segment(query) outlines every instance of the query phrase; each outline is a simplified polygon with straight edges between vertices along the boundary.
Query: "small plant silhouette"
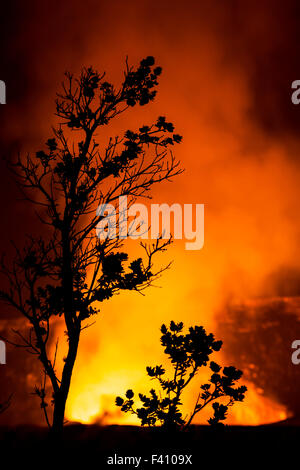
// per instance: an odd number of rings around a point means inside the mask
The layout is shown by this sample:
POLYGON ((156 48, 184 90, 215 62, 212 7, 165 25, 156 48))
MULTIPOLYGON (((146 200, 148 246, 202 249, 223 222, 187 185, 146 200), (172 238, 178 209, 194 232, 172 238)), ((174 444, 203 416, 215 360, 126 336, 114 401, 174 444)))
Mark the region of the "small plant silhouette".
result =
POLYGON ((158 423, 162 426, 169 429, 177 428, 181 429, 188 428, 196 414, 202 410, 211 402, 214 414, 208 421, 210 425, 222 426, 227 416, 228 408, 238 401, 243 401, 247 387, 243 386, 236 387, 236 383, 242 376, 243 372, 232 366, 222 367, 212 360, 209 364, 212 374, 208 382, 200 386, 200 390, 193 410, 187 418, 183 418, 180 408, 182 404, 182 393, 196 375, 201 367, 208 365, 210 355, 215 351, 220 351, 223 342, 215 339, 213 334, 207 334, 202 326, 190 327, 188 333, 183 333, 183 322, 177 323, 171 321, 169 328, 163 324, 161 328, 161 343, 173 366, 173 379, 165 378, 166 370, 160 365, 146 368, 149 378, 158 380, 161 390, 159 394, 152 388, 149 396, 138 394, 143 407, 135 408, 133 390, 127 390, 125 399, 116 397, 116 405, 120 407, 122 411, 134 414, 140 419, 142 425, 154 426, 158 423), (225 404, 217 402, 219 398, 225 399, 225 404))

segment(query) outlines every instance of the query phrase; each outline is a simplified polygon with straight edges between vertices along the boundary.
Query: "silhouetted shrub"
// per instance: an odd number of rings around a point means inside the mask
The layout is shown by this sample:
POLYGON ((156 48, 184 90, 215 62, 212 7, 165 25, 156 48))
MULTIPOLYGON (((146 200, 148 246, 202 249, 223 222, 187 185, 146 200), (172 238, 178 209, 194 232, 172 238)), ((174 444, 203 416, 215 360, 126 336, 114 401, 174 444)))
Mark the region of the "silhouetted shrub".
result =
POLYGON ((135 414, 140 420, 142 425, 154 426, 158 423, 167 428, 186 428, 190 426, 195 415, 205 408, 208 404, 212 403, 213 415, 208 421, 211 425, 222 425, 227 416, 228 408, 238 401, 243 401, 247 388, 243 386, 236 387, 236 383, 242 377, 242 372, 233 366, 223 367, 212 361, 208 364, 212 374, 208 382, 201 385, 194 409, 187 419, 183 418, 181 410, 182 404, 182 392, 196 375, 201 367, 207 366, 212 353, 221 349, 223 341, 217 341, 212 334, 207 334, 202 326, 190 327, 188 333, 183 333, 183 322, 177 323, 171 321, 169 328, 163 324, 161 328, 161 343, 172 364, 173 369, 172 378, 166 378, 166 370, 160 365, 145 368, 149 377, 158 381, 161 389, 159 393, 151 388, 149 396, 139 393, 139 398, 142 404, 140 408, 135 408, 134 393, 131 389, 126 391, 125 398, 117 397, 116 404, 123 411, 135 414), (216 401, 221 398, 225 401, 225 405, 216 401))

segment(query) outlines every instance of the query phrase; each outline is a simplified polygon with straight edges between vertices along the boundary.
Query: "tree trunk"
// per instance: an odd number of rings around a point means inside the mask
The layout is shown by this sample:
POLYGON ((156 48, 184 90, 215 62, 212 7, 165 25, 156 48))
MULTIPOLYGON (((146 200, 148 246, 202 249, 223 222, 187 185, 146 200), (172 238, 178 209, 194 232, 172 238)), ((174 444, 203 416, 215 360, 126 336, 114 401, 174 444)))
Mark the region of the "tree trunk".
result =
POLYGON ((66 402, 66 398, 62 396, 59 391, 59 393, 55 399, 54 406, 53 421, 51 430, 55 433, 59 434, 62 432, 64 423, 65 408, 66 402))
POLYGON ((63 370, 60 388, 58 392, 55 394, 54 401, 54 411, 53 416, 52 431, 56 433, 61 433, 63 429, 66 404, 69 392, 71 381, 72 374, 77 354, 80 334, 80 328, 75 334, 75 331, 69 341, 69 348, 68 353, 63 370))
POLYGON ((54 396, 54 408, 52 430, 55 433, 61 433, 63 429, 66 403, 68 397, 72 374, 77 354, 80 332, 80 322, 75 322, 75 317, 76 317, 73 306, 73 272, 72 259, 70 245, 70 227, 66 221, 62 234, 63 256, 62 279, 62 284, 64 295, 64 314, 65 322, 67 327, 69 347, 62 374, 59 390, 54 396))

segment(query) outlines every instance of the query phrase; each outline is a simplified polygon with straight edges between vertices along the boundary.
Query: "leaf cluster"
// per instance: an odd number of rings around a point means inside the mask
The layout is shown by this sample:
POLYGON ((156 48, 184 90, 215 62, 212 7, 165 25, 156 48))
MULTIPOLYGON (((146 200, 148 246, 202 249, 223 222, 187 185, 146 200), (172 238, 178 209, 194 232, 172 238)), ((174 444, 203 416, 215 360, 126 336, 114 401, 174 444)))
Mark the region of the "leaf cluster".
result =
POLYGON ((173 371, 171 378, 166 378, 166 370, 160 365, 146 368, 147 375, 158 382, 160 387, 159 394, 152 388, 149 395, 138 394, 142 405, 139 409, 134 407, 134 393, 131 389, 126 392, 125 399, 117 396, 116 403, 122 411, 136 414, 142 425, 154 426, 158 423, 162 426, 168 428, 185 428, 190 426, 195 415, 211 402, 214 414, 208 421, 210 425, 221 425, 227 416, 228 408, 238 401, 243 401, 247 388, 243 386, 236 386, 243 373, 233 366, 222 367, 214 361, 210 361, 211 354, 220 350, 223 342, 216 340, 213 334, 207 334, 202 326, 190 327, 187 333, 183 332, 184 323, 171 321, 170 326, 162 325, 161 330, 161 343, 171 363, 173 371), (182 404, 182 393, 199 371, 200 367, 210 367, 212 373, 208 382, 200 386, 199 393, 193 410, 188 417, 184 417, 181 410, 182 404), (215 401, 219 399, 225 400, 225 404, 215 401))

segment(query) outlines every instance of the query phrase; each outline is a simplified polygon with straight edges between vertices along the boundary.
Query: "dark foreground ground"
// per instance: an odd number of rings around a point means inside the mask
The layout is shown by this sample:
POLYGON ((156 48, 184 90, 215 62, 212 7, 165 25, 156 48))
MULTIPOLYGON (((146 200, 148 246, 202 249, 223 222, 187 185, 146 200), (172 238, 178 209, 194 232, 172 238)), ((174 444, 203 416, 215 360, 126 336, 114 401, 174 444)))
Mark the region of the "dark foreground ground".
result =
POLYGON ((229 426, 219 431, 208 426, 196 426, 184 433, 167 434, 159 429, 151 429, 132 426, 106 426, 74 424, 66 426, 63 436, 59 439, 51 437, 44 428, 25 427, 11 428, 0 428, 0 458, 8 457, 7 465, 0 468, 16 467, 23 468, 42 469, 49 466, 60 468, 91 468, 95 469, 110 468, 128 469, 161 468, 221 468, 257 468, 287 468, 291 466, 298 469, 300 461, 300 428, 298 423, 287 422, 274 425, 251 427, 229 426))

